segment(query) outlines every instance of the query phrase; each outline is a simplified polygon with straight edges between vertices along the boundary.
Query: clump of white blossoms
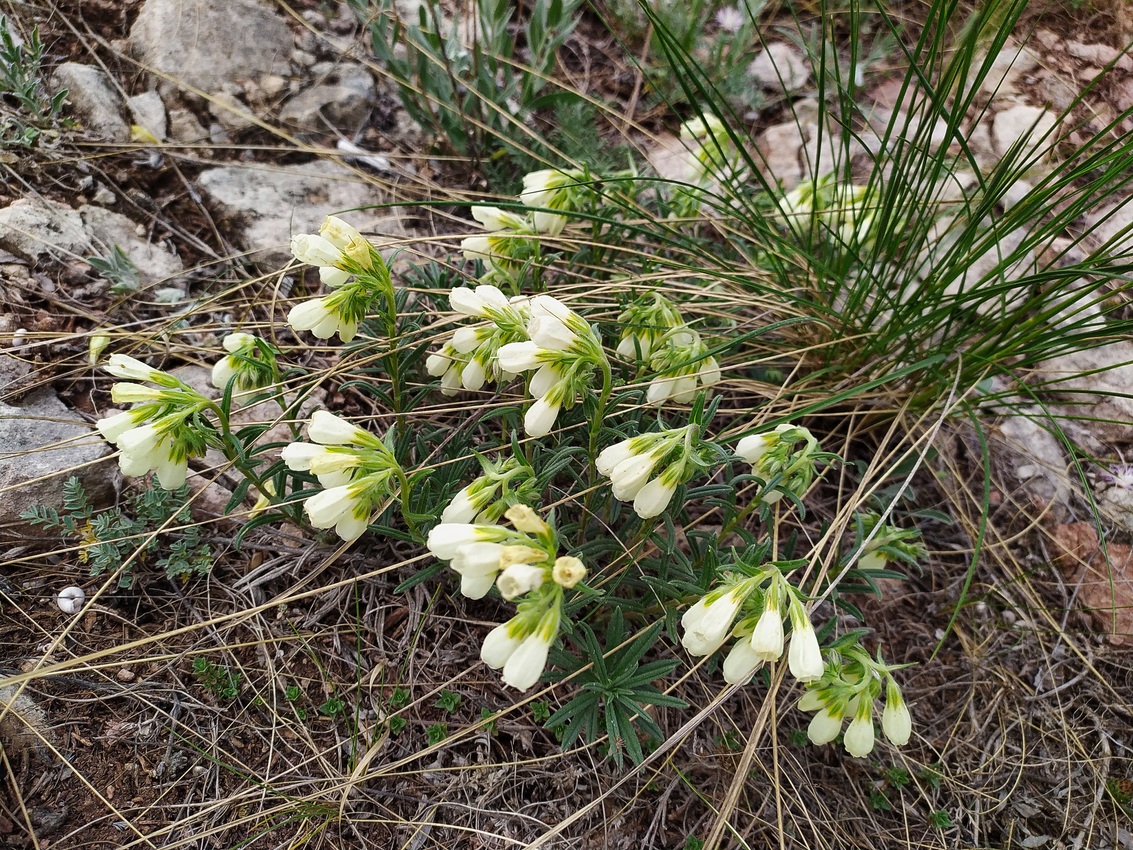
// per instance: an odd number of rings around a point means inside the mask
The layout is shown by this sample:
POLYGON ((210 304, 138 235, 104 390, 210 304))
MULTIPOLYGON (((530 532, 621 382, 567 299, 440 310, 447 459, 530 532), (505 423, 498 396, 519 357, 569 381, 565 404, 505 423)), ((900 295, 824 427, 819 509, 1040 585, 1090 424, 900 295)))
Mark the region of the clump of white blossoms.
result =
POLYGON ((311 417, 307 432, 310 442, 294 442, 284 448, 281 456, 290 470, 313 474, 325 489, 307 498, 303 504, 310 523, 317 528, 334 528, 337 535, 347 542, 357 539, 366 530, 375 507, 389 498, 398 487, 404 492, 408 482, 389 445, 378 437, 329 412, 317 410, 311 417))
POLYGON ((841 732, 845 718, 851 718, 843 739, 846 750, 854 757, 865 757, 874 749, 875 735, 873 717, 875 700, 884 692, 885 700, 881 721, 882 730, 887 739, 896 746, 904 746, 910 740, 912 727, 911 714, 892 672, 908 665, 888 665, 871 657, 859 646, 856 638, 846 639, 832 647, 823 677, 809 686, 798 707, 802 710, 816 712, 808 727, 808 738, 816 745, 830 744, 841 732))
POLYGON ((317 235, 303 234, 293 237, 291 244, 292 253, 299 262, 317 266, 323 283, 334 290, 330 295, 302 302, 292 307, 287 317, 288 324, 296 331, 311 331, 318 339, 328 339, 337 334, 343 342, 350 342, 357 333, 361 321, 370 313, 379 297, 384 297, 392 309, 394 292, 390 274, 380 254, 361 233, 340 219, 329 215, 317 235))
POLYGON ((717 455, 714 447, 700 441, 700 425, 690 424, 684 427, 643 434, 612 445, 601 452, 596 461, 596 471, 610 479, 614 498, 623 501, 632 500, 634 511, 643 519, 655 517, 665 511, 679 486, 711 466, 717 455))
POLYGON ((471 391, 480 390, 486 381, 508 382, 515 376, 499 368, 496 355, 502 345, 528 339, 526 327, 531 316, 527 297, 509 298, 495 286, 483 283, 474 288, 458 287, 450 292, 450 305, 454 311, 468 317, 488 320, 493 324, 459 327, 441 349, 426 358, 426 372, 441 379, 441 392, 447 395, 455 395, 461 388, 471 391))
MULTIPOLYGON (((879 525, 881 516, 871 511, 855 515, 857 527, 857 540, 866 542, 858 557, 857 568, 865 572, 874 574, 875 579, 878 572, 886 571, 892 563, 914 565, 925 556, 925 548, 920 539, 920 532, 915 529, 903 529, 889 524, 879 525)), ((900 573, 894 572, 890 575, 880 577, 901 577, 900 573)))
POLYGON ((539 294, 530 301, 530 317, 526 329, 528 341, 507 343, 499 348, 497 355, 498 368, 506 372, 517 373, 533 371, 529 384, 529 391, 536 400, 524 416, 524 429, 529 436, 542 437, 550 432, 561 409, 571 409, 579 398, 593 391, 592 376, 595 369, 602 370, 605 386, 609 386, 610 367, 600 341, 588 323, 554 297, 539 294))
POLYGON ((216 404, 170 373, 155 369, 127 355, 113 354, 105 368, 110 374, 128 381, 114 384, 110 396, 116 404, 133 404, 129 410, 100 420, 95 425, 104 438, 119 449, 119 465, 124 475, 141 476, 155 470, 162 489, 178 489, 185 482, 189 457, 204 457, 209 445, 219 445, 215 427, 202 415, 207 409, 217 413, 216 404))
POLYGON ((787 645, 783 623, 786 616, 791 624, 790 643, 787 651, 789 670, 794 677, 803 682, 815 681, 823 675, 824 663, 816 635, 800 591, 785 579, 782 571, 798 567, 802 562, 768 563, 751 574, 726 573, 723 583, 687 610, 682 620, 684 631, 682 645, 694 656, 707 656, 719 649, 730 636, 737 639, 725 660, 723 670, 726 681, 736 683, 747 682, 764 663, 780 660, 787 645))
POLYGON ((875 194, 868 187, 840 181, 834 173, 812 180, 805 180, 777 201, 783 222, 796 237, 805 237, 815 232, 833 237, 842 243, 864 245, 875 237, 875 221, 878 204, 875 194))
POLYGON ((765 482, 761 495, 762 502, 773 505, 787 493, 796 499, 800 499, 814 480, 816 469, 816 462, 824 456, 819 449, 817 441, 807 428, 785 423, 768 432, 743 437, 737 444, 735 454, 753 466, 753 473, 765 482), (804 442, 803 448, 797 448, 798 442, 804 442))
POLYGON ((563 590, 575 587, 585 576, 586 570, 579 558, 558 556, 558 538, 554 529, 526 505, 515 505, 504 514, 514 528, 490 524, 440 523, 428 535, 427 546, 436 557, 449 562, 451 568, 461 576, 461 593, 473 599, 483 598, 494 584, 504 599, 511 600, 523 597, 517 604, 517 615, 491 631, 484 641, 480 658, 490 667, 503 670, 503 682, 524 692, 536 683, 544 670, 549 650, 557 637, 562 618, 563 590))
POLYGON ((531 221, 513 213, 489 206, 474 206, 471 211, 473 217, 487 233, 466 237, 461 241, 460 248, 466 260, 480 260, 485 266, 485 274, 482 280, 489 281, 498 278, 509 281, 534 257, 539 245, 533 237, 538 233, 531 221))
POLYGON ((272 386, 278 379, 278 368, 276 358, 277 351, 265 341, 251 334, 239 332, 226 335, 222 341, 222 346, 228 353, 215 363, 211 372, 211 382, 214 387, 224 390, 230 381, 234 381, 234 391, 245 391, 272 386))
POLYGON ((508 457, 498 461, 492 461, 480 455, 476 455, 482 467, 482 475, 456 493, 441 515, 441 523, 469 523, 492 524, 497 522, 509 508, 515 505, 529 503, 538 497, 538 488, 534 469, 524 461, 513 457, 508 457))
POLYGON ((619 356, 636 362, 648 364, 654 352, 669 332, 685 325, 684 319, 674 305, 660 293, 655 292, 631 303, 618 317, 618 323, 621 328, 621 336, 616 351, 619 356))
POLYGON ((654 375, 647 390, 647 399, 649 403, 660 405, 670 401, 679 404, 692 404, 699 390, 713 386, 721 380, 721 370, 715 358, 708 353, 709 349, 695 330, 685 326, 671 330, 665 334, 653 349, 649 362, 654 375))
POLYGON ((554 236, 560 235, 567 222, 567 216, 561 213, 581 210, 586 195, 591 191, 583 184, 587 179, 586 173, 576 169, 563 170, 545 169, 525 174, 520 200, 527 207, 534 208, 532 215, 535 230, 539 233, 554 236))

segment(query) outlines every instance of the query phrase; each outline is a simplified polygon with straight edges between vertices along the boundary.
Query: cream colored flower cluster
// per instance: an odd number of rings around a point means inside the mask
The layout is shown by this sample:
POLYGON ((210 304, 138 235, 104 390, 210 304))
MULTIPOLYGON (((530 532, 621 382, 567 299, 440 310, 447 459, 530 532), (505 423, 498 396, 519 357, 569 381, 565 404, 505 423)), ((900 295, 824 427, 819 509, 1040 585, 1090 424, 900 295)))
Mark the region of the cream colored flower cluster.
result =
POLYGON ((557 638, 562 617, 563 590, 575 587, 585 578, 586 570, 579 558, 558 555, 559 542, 555 531, 528 506, 516 504, 503 514, 514 528, 493 524, 442 522, 429 533, 427 545, 435 557, 448 563, 461 576, 461 593, 473 599, 483 598, 494 585, 506 601, 520 599, 516 616, 489 633, 482 647, 481 658, 492 669, 502 669, 504 683, 523 691, 530 689, 542 675, 550 647, 557 638))

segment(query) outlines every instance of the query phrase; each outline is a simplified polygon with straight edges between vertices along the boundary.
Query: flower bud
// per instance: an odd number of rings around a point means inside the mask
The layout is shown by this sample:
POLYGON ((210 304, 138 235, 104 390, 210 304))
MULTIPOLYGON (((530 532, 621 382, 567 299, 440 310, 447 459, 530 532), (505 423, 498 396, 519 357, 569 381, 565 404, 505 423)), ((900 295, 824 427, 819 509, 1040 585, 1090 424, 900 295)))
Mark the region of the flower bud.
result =
POLYGON ((903 746, 908 743, 911 735, 912 724, 910 711, 902 696, 900 689, 893 680, 889 679, 886 689, 886 700, 882 715, 882 729, 887 739, 896 746, 903 746))
POLYGON ((519 531, 529 534, 541 535, 550 532, 550 527, 538 515, 532 508, 526 505, 515 505, 508 509, 503 516, 519 531))

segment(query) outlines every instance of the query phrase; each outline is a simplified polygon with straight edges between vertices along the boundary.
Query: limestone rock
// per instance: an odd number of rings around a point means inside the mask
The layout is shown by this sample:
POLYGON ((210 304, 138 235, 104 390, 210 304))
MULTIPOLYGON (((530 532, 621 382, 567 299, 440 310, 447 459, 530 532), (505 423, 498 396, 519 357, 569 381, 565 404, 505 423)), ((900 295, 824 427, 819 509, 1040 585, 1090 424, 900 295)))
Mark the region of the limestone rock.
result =
POLYGON ((168 115, 169 123, 168 135, 171 140, 182 143, 195 144, 207 140, 210 132, 204 127, 191 110, 184 108, 175 108, 170 110, 168 115))
POLYGON ((92 426, 67 409, 51 390, 44 388, 30 395, 18 406, 0 403, 0 535, 15 536, 42 534, 42 530, 19 519, 20 513, 33 506, 44 505, 59 508, 62 503, 62 485, 69 476, 76 475, 82 480, 91 504, 98 508, 106 507, 114 496, 118 473, 112 464, 96 462, 112 454, 113 450, 92 426))
POLYGON ((123 117, 125 103, 121 95, 104 73, 95 67, 72 62, 67 62, 58 66, 51 77, 55 88, 68 90, 67 99, 83 126, 101 139, 117 143, 124 143, 130 140, 129 126, 123 117))
POLYGON ((127 104, 134 124, 140 126, 160 141, 165 139, 169 136, 168 119, 164 104, 159 94, 155 91, 149 91, 127 98, 127 104))
POLYGON ((1003 418, 990 433, 990 444, 995 457, 1015 481, 1026 498, 1018 501, 1033 503, 1040 510, 1050 507, 1056 519, 1066 519, 1074 489, 1068 470, 1069 464, 1062 443, 1039 408, 1031 407, 1013 413, 1003 418))
POLYGON ((351 63, 329 68, 319 82, 295 96, 286 104, 280 114, 280 121, 304 131, 326 131, 328 126, 349 132, 355 131, 365 122, 376 100, 376 87, 372 76, 366 67, 351 63))
POLYGON ((992 149, 997 159, 1001 159, 1022 140, 1025 140, 1016 156, 1023 162, 1046 158, 1057 138, 1058 118, 1044 108, 1020 104, 1001 111, 995 115, 991 125, 991 139, 992 149))
POLYGON ((27 198, 16 201, 9 206, 0 210, 0 248, 32 263, 44 256, 52 256, 65 260, 84 255, 87 244, 87 238, 80 215, 76 210, 53 201, 34 198, 27 198))
POLYGON ((982 91, 990 95, 1003 96, 1017 93, 1019 85, 1027 75, 1037 70, 1040 64, 1040 56, 1028 46, 1022 46, 1013 41, 1008 41, 997 55, 981 86, 982 91))
POLYGON ((1061 402, 1058 411, 1062 423, 1078 445, 1095 454, 1105 454, 1107 446, 1133 443, 1133 397, 1129 394, 1133 383, 1133 342, 1119 341, 1096 348, 1072 353, 1053 358, 1040 364, 1032 377, 1032 383, 1041 382, 1043 393, 1053 393, 1061 402))
POLYGON ((186 86, 206 92, 220 91, 225 83, 255 80, 268 73, 286 71, 287 61, 293 47, 293 37, 284 19, 274 12, 271 4, 261 0, 146 0, 130 32, 129 40, 132 51, 142 63, 186 86))
POLYGON ((756 83, 764 89, 784 94, 790 94, 801 90, 809 83, 811 76, 809 61, 797 48, 784 42, 774 42, 758 55, 748 68, 748 72, 756 83))
MULTIPOLYGON (((343 166, 321 160, 308 163, 276 167, 254 166, 224 166, 205 171, 199 177, 200 188, 224 217, 244 221, 243 244, 260 263, 282 264, 290 260, 289 241, 292 234, 317 232, 326 215, 386 201, 374 187, 363 183, 356 174, 343 166)), ((377 230, 384 235, 396 238, 405 234, 399 220, 383 211, 377 230)), ((365 230, 374 227, 375 215, 357 211, 345 216, 352 224, 365 230)))

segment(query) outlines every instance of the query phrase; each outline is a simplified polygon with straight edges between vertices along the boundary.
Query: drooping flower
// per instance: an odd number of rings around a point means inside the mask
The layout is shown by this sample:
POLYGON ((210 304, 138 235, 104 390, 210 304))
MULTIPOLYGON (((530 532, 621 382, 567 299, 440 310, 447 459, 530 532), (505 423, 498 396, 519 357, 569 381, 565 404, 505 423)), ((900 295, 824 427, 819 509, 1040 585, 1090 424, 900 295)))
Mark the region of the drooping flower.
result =
POLYGON ((390 447, 377 436, 327 411, 315 411, 307 428, 311 443, 295 442, 284 448, 282 458, 290 470, 314 474, 325 489, 309 497, 303 506, 312 525, 317 528, 334 528, 339 537, 348 542, 357 539, 366 529, 375 506, 383 502, 400 486, 404 486, 404 475, 390 447))
POLYGON ((761 500, 771 505, 782 498, 785 492, 800 498, 814 481, 816 461, 819 455, 818 442, 806 428, 785 423, 768 432, 748 436, 741 439, 736 446, 736 454, 752 465, 754 473, 769 483, 768 489, 761 494, 761 500), (799 441, 806 441, 801 449, 795 448, 799 441))
POLYGON ((534 437, 545 436, 553 427, 560 410, 572 408, 581 394, 592 392, 591 376, 596 368, 610 369, 601 345, 588 323, 556 299, 546 295, 539 295, 530 300, 530 320, 526 326, 527 341, 507 343, 497 351, 497 361, 501 369, 513 373, 536 371, 528 387, 536 400, 524 416, 525 433, 534 437))
POLYGON ((675 305, 658 292, 654 292, 631 303, 618 317, 618 323, 621 328, 621 336, 616 351, 621 357, 649 364, 654 352, 671 331, 685 326, 685 322, 675 305))
POLYGON ((843 739, 846 750, 854 757, 863 758, 873 751, 875 740, 875 736, 872 715, 873 703, 872 699, 860 699, 843 739))
POLYGON ((714 459, 711 450, 699 440, 699 426, 691 424, 681 428, 643 434, 617 443, 603 450, 596 460, 596 468, 599 473, 610 478, 613 497, 623 502, 632 500, 635 512, 642 518, 653 518, 666 510, 678 486, 705 470, 714 459))
POLYGON ((896 682, 892 677, 888 675, 886 686, 886 698, 882 716, 882 729, 887 739, 896 746, 903 746, 908 743, 911 736, 912 723, 909 709, 896 682))
POLYGON ((441 514, 441 521, 447 523, 496 522, 512 504, 532 502, 538 496, 534 470, 525 462, 514 457, 508 457, 498 461, 492 461, 483 456, 477 455, 482 469, 482 475, 458 492, 441 514))
POLYGON ((530 316, 526 297, 509 299, 495 286, 483 284, 474 288, 458 287, 450 292, 450 304, 455 311, 469 317, 490 320, 493 325, 475 327, 461 326, 440 350, 426 358, 426 370, 430 375, 441 378, 441 392, 447 395, 456 395, 461 387, 471 391, 480 390, 487 380, 503 382, 511 380, 515 374, 500 367, 496 355, 501 346, 508 343, 528 340, 526 326, 530 316))
POLYGON ((682 644, 689 653, 696 656, 710 655, 721 646, 731 631, 733 623, 744 601, 755 588, 753 579, 745 579, 707 594, 685 612, 681 620, 683 631, 682 644))
POLYGON ((115 353, 106 367, 111 374, 131 380, 118 383, 111 388, 111 397, 117 403, 133 403, 132 409, 99 420, 95 425, 106 440, 119 448, 119 465, 124 475, 143 476, 154 470, 163 489, 177 489, 185 483, 189 458, 203 456, 210 444, 218 444, 215 430, 200 414, 211 406, 212 402, 172 374, 152 368, 132 357, 115 353), (151 387, 129 381, 142 381, 157 385, 151 387))
POLYGON ((484 262, 486 272, 486 279, 498 276, 507 279, 522 268, 533 255, 537 247, 532 237, 537 234, 532 224, 522 217, 495 207, 485 206, 474 206, 471 211, 474 219, 484 227, 486 234, 466 237, 460 242, 460 249, 465 259, 484 262))
POLYGON ((822 677, 825 665, 814 628, 804 606, 797 597, 791 596, 788 607, 792 628, 788 657, 789 669, 793 676, 801 682, 816 681, 822 677))
POLYGON ((300 262, 318 267, 321 282, 331 288, 341 287, 354 275, 369 269, 373 266, 376 251, 357 229, 338 217, 328 216, 320 228, 319 234, 298 234, 291 238, 291 254, 300 262))

